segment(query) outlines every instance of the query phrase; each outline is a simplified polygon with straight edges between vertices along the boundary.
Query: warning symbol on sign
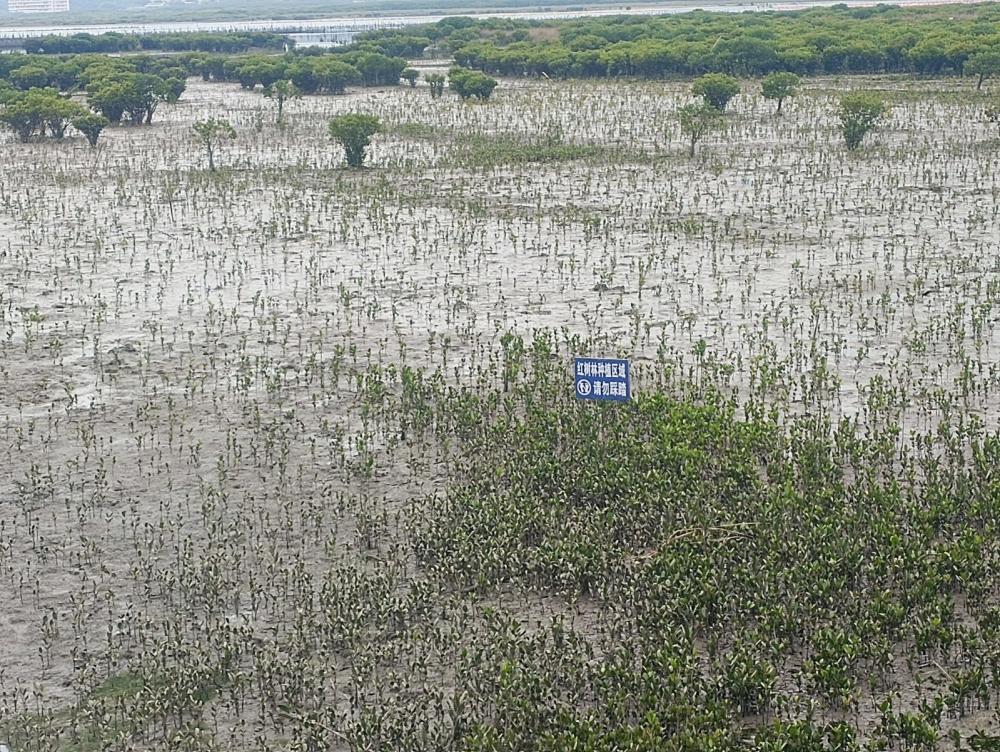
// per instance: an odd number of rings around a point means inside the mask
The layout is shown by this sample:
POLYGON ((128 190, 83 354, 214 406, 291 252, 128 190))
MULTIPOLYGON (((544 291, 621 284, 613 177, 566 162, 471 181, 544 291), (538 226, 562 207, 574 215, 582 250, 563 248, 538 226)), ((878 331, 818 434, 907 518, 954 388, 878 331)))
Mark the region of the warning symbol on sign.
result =
POLYGON ((578 399, 625 402, 631 400, 631 378, 630 365, 628 361, 619 359, 576 358, 574 363, 575 389, 578 399))

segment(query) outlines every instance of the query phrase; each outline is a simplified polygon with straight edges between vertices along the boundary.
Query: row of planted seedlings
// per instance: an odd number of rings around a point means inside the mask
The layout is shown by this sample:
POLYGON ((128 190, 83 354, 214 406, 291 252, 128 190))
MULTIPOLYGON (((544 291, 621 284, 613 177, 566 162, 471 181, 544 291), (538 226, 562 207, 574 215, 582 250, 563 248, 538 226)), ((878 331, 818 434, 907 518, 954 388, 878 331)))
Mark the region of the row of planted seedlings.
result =
MULTIPOLYGON (((74 653, 101 657, 75 676, 83 698, 68 715, 37 713, 29 692, 12 693, 7 710, 19 719, 28 749, 89 738, 123 749, 134 743, 185 746, 201 734, 215 742, 255 748, 283 740, 295 748, 522 749, 528 738, 541 750, 583 742, 609 749, 657 738, 685 748, 711 738, 760 749, 804 733, 823 748, 932 746, 947 733, 988 735, 997 691, 996 499, 989 479, 998 439, 963 433, 957 456, 950 441, 924 436, 926 454, 905 455, 891 449, 892 432, 861 438, 850 423, 833 424, 829 414, 779 424, 761 405, 745 404, 704 383, 677 402, 679 383, 655 384, 664 364, 645 369, 634 405, 607 408, 573 402, 563 361, 591 343, 541 334, 529 342, 511 334, 496 351, 503 377, 488 371, 461 388, 415 369, 359 371, 353 402, 375 436, 443 462, 451 487, 416 499, 366 495, 391 468, 410 476, 395 452, 379 451, 374 469, 358 466, 348 475, 361 485, 358 497, 315 498, 325 474, 302 478, 316 462, 302 462, 290 480, 279 460, 263 493, 296 490, 274 507, 219 490, 229 476, 266 461, 219 456, 213 482, 204 481, 192 507, 143 530, 119 530, 135 561, 121 584, 140 602, 118 615, 102 641, 91 641, 82 616, 72 624, 74 653)), ((290 458, 313 432, 292 428, 271 436, 290 458)), ((106 601, 122 598, 108 582, 106 601)), ((86 612, 87 587, 76 602, 86 612)))
MULTIPOLYGON (((455 142, 430 164, 406 162, 411 137, 389 139, 378 171, 329 175, 330 149, 305 116, 255 142, 255 150, 305 148, 305 163, 281 169, 243 169, 222 180, 165 166, 192 153, 183 139, 195 106, 159 132, 122 140, 86 166, 29 146, 6 181, 3 330, 4 458, 13 473, 3 501, 3 583, 20 631, 6 658, 4 733, 27 749, 72 744, 435 748, 510 747, 509 729, 530 729, 538 743, 561 749, 575 737, 614 747, 649 737, 752 739, 762 746, 796 736, 910 746, 956 729, 966 737, 991 723, 995 591, 987 429, 991 427, 995 219, 988 206, 995 174, 977 131, 943 131, 922 155, 902 143, 843 166, 815 144, 765 143, 771 158, 724 146, 717 168, 661 156, 621 169, 608 151, 541 165, 509 151, 461 164, 471 145, 455 142), (628 434, 613 413, 589 412, 566 401, 565 364, 578 333, 605 332, 650 367, 646 383, 709 408, 649 402, 628 434), (503 336, 512 326, 558 326, 560 346, 503 336), (645 656, 651 686, 626 671, 628 655, 645 656), (617 446, 601 466, 594 433, 617 446), (670 434, 651 459, 635 448, 670 434), (85 223, 97 195, 106 217, 85 223), (96 163, 98 181, 78 178, 96 163)), ((507 122, 531 132, 534 113, 588 93, 574 85, 528 87, 498 101, 507 122)), ((595 117, 661 126, 645 109, 655 87, 638 87, 594 107, 595 117)), ((813 129, 824 105, 802 99, 784 116, 813 129)), ((397 92, 370 105, 389 122, 411 93, 397 92)), ((453 109, 447 118, 486 118, 486 108, 453 109)))

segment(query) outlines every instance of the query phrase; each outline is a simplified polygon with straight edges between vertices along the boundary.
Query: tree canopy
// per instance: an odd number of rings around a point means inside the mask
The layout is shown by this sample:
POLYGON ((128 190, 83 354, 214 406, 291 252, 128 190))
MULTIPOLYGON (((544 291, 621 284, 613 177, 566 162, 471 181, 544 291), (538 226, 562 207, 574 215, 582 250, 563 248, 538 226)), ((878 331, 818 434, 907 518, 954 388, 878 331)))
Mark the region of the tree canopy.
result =
POLYGON ((965 73, 978 77, 977 89, 981 89, 985 80, 991 77, 1000 76, 1000 44, 996 48, 981 50, 971 55, 968 59, 965 65, 965 73))
POLYGON ((406 59, 384 55, 373 49, 351 46, 332 52, 290 52, 282 55, 264 54, 221 54, 194 52, 167 56, 142 54, 132 55, 85 54, 63 55, 14 54, 0 56, 0 79, 22 90, 51 87, 67 92, 85 89, 98 78, 115 78, 134 73, 156 75, 168 82, 175 99, 183 92, 186 78, 199 75, 206 81, 238 83, 246 89, 269 88, 279 81, 290 79, 303 94, 343 94, 349 86, 396 86, 407 67, 406 59))
POLYGON ((884 117, 889 109, 884 100, 879 94, 872 92, 859 91, 848 93, 842 96, 839 103, 838 114, 847 148, 852 151, 858 149, 866 135, 874 129, 884 117))
POLYGON ((379 119, 371 115, 356 113, 351 113, 334 118, 329 124, 329 131, 332 138, 340 143, 344 149, 346 161, 351 168, 360 168, 363 164, 366 150, 373 136, 381 131, 382 127, 379 119))
POLYGON ((763 97, 777 102, 776 112, 780 114, 784 100, 795 95, 800 79, 796 74, 787 72, 777 72, 766 75, 761 84, 761 92, 763 97))
POLYGON ((237 136, 236 131, 228 120, 213 117, 198 121, 192 126, 192 130, 198 142, 205 148, 210 172, 216 172, 215 153, 220 144, 227 140, 235 140, 237 136))
POLYGON ((443 74, 428 74, 425 79, 430 89, 431 97, 434 98, 440 98, 443 94, 446 82, 446 78, 443 74))
POLYGON ((301 98, 301 93, 292 81, 286 80, 280 80, 264 90, 264 95, 275 102, 277 106, 277 121, 280 125, 283 119, 285 102, 296 99, 301 98))
POLYGON ((456 92, 462 99, 476 98, 484 101, 490 98, 498 83, 495 79, 480 72, 454 66, 449 72, 448 78, 450 88, 456 92))
POLYGON ((436 53, 453 53, 457 64, 495 75, 569 77, 602 77, 631 76, 649 78, 686 77, 718 72, 740 77, 760 77, 779 70, 801 75, 893 73, 944 74, 964 75, 966 62, 978 54, 1000 48, 1000 7, 986 4, 969 7, 959 15, 947 8, 878 6, 871 8, 828 7, 800 11, 741 14, 701 11, 658 17, 626 16, 573 19, 559 22, 532 22, 503 19, 472 20, 456 25, 452 19, 404 30, 386 30, 363 36, 364 43, 391 49, 397 39, 414 36, 431 40, 428 48, 436 53))
POLYGON ((697 143, 703 139, 710 131, 718 127, 721 113, 718 108, 706 103, 685 105, 678 110, 677 116, 682 134, 689 140, 689 156, 694 157, 697 143))
POLYGON ((102 132, 109 124, 108 119, 101 115, 93 113, 88 113, 84 112, 77 115, 72 118, 71 123, 75 129, 82 133, 86 138, 91 146, 95 147, 102 132))
POLYGON ((119 123, 125 120, 134 125, 151 124, 155 111, 160 103, 176 101, 183 90, 183 81, 174 80, 170 82, 156 75, 141 73, 131 73, 122 75, 97 77, 87 87, 88 100, 93 108, 113 123, 119 123))
POLYGON ((740 91, 740 82, 732 77, 724 74, 712 73, 699 78, 692 84, 692 94, 702 98, 706 104, 722 113, 728 104, 740 91))
POLYGON ((24 47, 27 52, 37 54, 117 53, 143 51, 194 51, 236 53, 255 49, 266 50, 284 50, 295 46, 294 40, 286 35, 260 31, 242 32, 197 32, 133 34, 111 32, 101 34, 79 33, 68 36, 50 35, 29 38, 24 41, 24 47))
POLYGON ((86 108, 62 96, 55 89, 40 89, 36 88, 25 92, 10 93, 2 97, 3 106, 0 112, 0 124, 14 132, 23 143, 35 137, 48 135, 57 139, 62 139, 69 124, 72 119, 86 114, 86 108))
MULTIPOLYGON (((492 75, 602 77, 632 76, 647 78, 690 77, 714 72, 745 78, 783 71, 799 75, 897 73, 932 75, 975 75, 981 82, 997 74, 996 56, 1000 47, 1000 10, 994 3, 966 7, 961 14, 939 7, 900 7, 881 5, 871 8, 828 7, 798 11, 740 14, 699 11, 660 17, 626 16, 580 18, 563 21, 450 18, 431 24, 359 34, 354 43, 333 51, 311 48, 295 49, 287 36, 265 32, 78 35, 27 40, 26 49, 46 55, 11 55, 16 68, 39 60, 58 61, 57 55, 157 51, 178 51, 184 56, 183 63, 210 80, 248 81, 244 63, 251 68, 264 61, 277 68, 270 83, 290 76, 290 69, 317 58, 335 59, 357 71, 358 83, 368 86, 394 86, 408 59, 428 55, 454 56, 456 64, 492 75), (227 58, 239 57, 229 72, 221 70, 227 58), (283 55, 246 54, 255 51, 288 51, 283 55)), ((8 77, 7 61, 0 62, 0 76, 8 77)), ((270 85, 260 76, 253 86, 270 85)))

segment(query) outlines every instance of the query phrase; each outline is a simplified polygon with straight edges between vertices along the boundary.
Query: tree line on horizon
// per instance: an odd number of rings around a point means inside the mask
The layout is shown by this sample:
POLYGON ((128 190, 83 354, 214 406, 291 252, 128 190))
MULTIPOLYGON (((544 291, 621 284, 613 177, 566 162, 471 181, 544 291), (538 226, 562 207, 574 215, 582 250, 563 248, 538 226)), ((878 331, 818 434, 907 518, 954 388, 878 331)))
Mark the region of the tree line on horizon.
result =
POLYGON ((183 81, 197 75, 207 81, 238 83, 246 89, 269 88, 278 81, 289 80, 304 94, 330 93, 341 94, 350 86, 396 86, 408 65, 407 60, 366 49, 354 49, 323 54, 239 55, 192 53, 177 55, 144 55, 112 56, 107 54, 49 55, 16 54, 0 56, 0 92, 48 88, 67 94, 90 90, 96 71, 116 70, 126 74, 133 73, 158 75, 165 71, 163 78, 183 81))
POLYGON ((0 123, 24 142, 40 136, 62 139, 71 125, 95 145, 108 125, 150 125, 160 103, 176 102, 185 91, 188 77, 200 75, 207 81, 239 82, 247 90, 262 86, 266 96, 277 101, 279 122, 285 101, 301 94, 343 94, 348 86, 398 86, 408 61, 371 52, 356 52, 352 54, 249 56, 192 54, 171 56, 87 54, 66 56, 28 55, 24 54, 0 56, 0 123))
MULTIPOLYGON (((108 125, 150 125, 159 103, 176 102, 185 91, 188 78, 199 75, 206 81, 239 83, 246 90, 262 89, 264 95, 277 105, 277 121, 280 125, 286 103, 305 95, 344 94, 349 86, 397 86, 404 80, 413 88, 421 75, 405 59, 362 48, 330 53, 270 55, 212 55, 196 53, 169 56, 88 54, 61 56, 23 54, 0 56, 0 125, 14 132, 23 143, 38 137, 63 138, 70 124, 86 136, 93 146, 108 125)), ((432 99, 442 96, 446 83, 461 99, 489 99, 498 81, 480 72, 455 66, 446 75, 430 73, 425 77, 432 99)))
POLYGON ((141 34, 110 32, 100 34, 80 33, 65 36, 52 34, 26 38, 22 45, 26 54, 44 54, 55 55, 72 54, 168 51, 180 52, 185 51, 215 53, 239 53, 254 50, 283 51, 295 47, 295 40, 284 34, 260 31, 240 32, 164 32, 141 34))
MULTIPOLYGON (((358 57, 373 54, 406 60, 427 57, 450 57, 461 66, 496 75, 522 76, 675 78, 720 73, 742 77, 761 77, 773 72, 791 72, 798 75, 894 73, 975 76, 980 86, 990 76, 1000 75, 1000 5, 992 4, 922 8, 885 5, 855 9, 845 5, 786 12, 733 13, 701 11, 665 16, 585 17, 556 22, 455 16, 430 24, 364 33, 332 54, 358 57)), ((295 48, 290 36, 269 32, 111 34, 27 39, 25 49, 38 55, 159 51, 215 53, 215 57, 201 64, 213 68, 211 78, 221 80, 219 56, 257 52, 260 57, 295 48)), ((332 53, 316 48, 295 49, 296 58, 325 57, 332 53)))
POLYGON ((371 32, 359 36, 358 43, 411 49, 424 41, 423 54, 453 56, 457 64, 497 75, 567 77, 631 77, 654 78, 689 77, 715 72, 744 77, 760 77, 780 70, 800 75, 904 73, 926 75, 975 75, 982 80, 1000 73, 1000 5, 990 4, 912 9, 886 5, 855 9, 844 5, 787 12, 732 13, 699 11, 667 16, 628 16, 585 18, 543 23, 501 19, 452 18, 419 27, 371 32))
MULTIPOLYGON (((1000 76, 1000 6, 968 6, 945 17, 941 9, 904 9, 886 5, 854 10, 841 6, 797 12, 734 14, 697 12, 667 17, 624 17, 579 19, 548 26, 506 19, 452 18, 417 28, 370 33, 335 51, 286 49, 283 54, 235 54, 189 51, 174 55, 85 53, 69 55, 19 54, 0 56, 0 122, 26 141, 45 134, 60 139, 71 123, 94 143, 108 124, 149 125, 159 103, 178 101, 190 76, 200 76, 206 81, 233 82, 250 91, 259 88, 277 104, 277 122, 281 123, 285 103, 302 95, 344 94, 349 86, 398 86, 404 80, 414 87, 420 75, 406 60, 448 51, 456 63, 446 76, 430 73, 425 79, 432 97, 440 97, 446 84, 463 99, 489 99, 498 82, 488 74, 565 76, 580 75, 667 77, 697 76, 691 93, 704 99, 703 105, 689 105, 677 113, 693 156, 697 141, 717 126, 728 101, 742 88, 737 78, 763 77, 762 96, 775 100, 780 115, 783 100, 795 94, 801 68, 813 52, 821 50, 823 60, 856 60, 849 72, 885 72, 894 65, 919 73, 977 75, 979 88, 990 76, 1000 76), (592 70, 564 62, 569 53, 597 62, 592 70), (844 50, 863 43, 871 55, 844 58, 844 50), (934 49, 951 62, 930 64, 934 49), (707 38, 716 38, 706 51, 707 38)), ((854 115, 841 115, 848 147, 853 150, 886 113, 883 101, 857 102, 854 115)), ((999 107, 987 107, 986 119, 996 123, 999 107)), ((271 34, 260 37, 262 44, 282 37, 271 34)))

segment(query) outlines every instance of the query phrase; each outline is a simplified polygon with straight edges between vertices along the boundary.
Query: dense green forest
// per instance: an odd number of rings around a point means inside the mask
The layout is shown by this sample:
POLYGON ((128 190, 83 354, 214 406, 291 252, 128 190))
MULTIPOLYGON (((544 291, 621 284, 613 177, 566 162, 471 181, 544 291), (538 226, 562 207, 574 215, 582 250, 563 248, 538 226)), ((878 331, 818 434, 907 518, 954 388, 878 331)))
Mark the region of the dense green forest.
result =
MULTIPOLYGON (((269 93, 279 82, 297 94, 343 94, 351 86, 396 86, 404 78, 414 84, 419 73, 407 69, 409 59, 451 56, 459 66, 450 73, 450 88, 463 97, 488 98, 498 82, 482 73, 568 77, 631 76, 653 78, 705 75, 707 81, 718 77, 729 98, 740 89, 737 81, 724 75, 747 77, 781 74, 900 73, 974 75, 980 88, 989 77, 1000 76, 1000 8, 993 4, 954 9, 903 9, 885 6, 868 9, 828 8, 795 13, 733 14, 699 12, 660 18, 622 17, 574 20, 555 24, 455 17, 430 25, 365 34, 354 43, 331 52, 317 48, 293 49, 289 39, 277 34, 169 34, 132 37, 118 34, 29 40, 31 51, 73 51, 77 54, 17 54, 0 56, 0 118, 24 140, 48 133, 61 137, 67 124, 88 114, 68 96, 85 92, 89 107, 107 123, 150 124, 158 103, 175 101, 184 93, 187 77, 200 75, 206 81, 235 82, 250 90, 260 87, 269 93), (180 50, 172 55, 108 55, 137 50, 180 50)), ((693 153, 700 122, 710 123, 693 111, 688 122, 693 153)), ((709 94, 704 99, 721 112, 726 103, 709 94)), ((767 95, 780 103, 784 94, 767 95)), ((794 84, 776 87, 793 90, 794 84)))
POLYGON ((23 47, 28 53, 41 54, 115 53, 145 51, 194 51, 228 53, 245 52, 251 50, 283 50, 294 45, 294 41, 285 35, 266 32, 129 34, 111 32, 97 35, 82 33, 67 36, 49 35, 24 39, 23 47))
POLYGON ((689 76, 719 71, 740 76, 759 76, 774 71, 789 71, 804 75, 853 73, 988 74, 1000 70, 1000 5, 994 4, 911 9, 885 5, 868 8, 829 7, 801 11, 738 14, 700 11, 678 15, 654 17, 630 16, 574 19, 552 24, 509 21, 477 21, 459 18, 405 30, 372 32, 361 39, 387 49, 423 37, 432 49, 454 55, 459 64, 502 75, 546 75, 551 77, 624 76, 655 77, 689 76))
POLYGON ((400 57, 390 56, 368 48, 347 48, 333 53, 316 49, 279 55, 236 55, 193 53, 165 56, 153 55, 111 56, 100 54, 60 55, 30 55, 24 54, 0 56, 0 89, 27 90, 34 88, 53 88, 65 93, 87 90, 94 80, 109 71, 128 73, 157 74, 167 71, 165 78, 183 79, 190 76, 201 76, 205 81, 238 82, 246 88, 266 87, 280 80, 292 80, 305 93, 324 91, 340 94, 347 85, 377 86, 398 84, 408 61, 400 57))
MULTIPOLYGON (((400 58, 453 57, 458 64, 496 74, 565 77, 633 76, 650 78, 695 76, 712 71, 751 77, 784 70, 803 75, 897 73, 976 75, 983 78, 1000 73, 1000 5, 985 4, 959 7, 911 8, 883 5, 867 9, 838 6, 800 11, 738 14, 700 11, 661 17, 619 16, 548 22, 454 17, 432 24, 360 34, 356 43, 338 51, 345 55, 376 54, 400 58)), ((27 40, 25 48, 34 53, 81 53, 151 51, 191 51, 225 53, 286 49, 295 45, 284 35, 261 32, 220 34, 76 35, 69 37, 52 36, 27 40)))
POLYGON ((349 86, 398 86, 408 61, 382 54, 371 48, 352 48, 329 54, 319 50, 281 55, 233 55, 196 52, 171 55, 113 55, 103 54, 50 55, 17 54, 0 56, 0 124, 14 131, 23 142, 44 134, 61 139, 70 123, 80 130, 91 125, 89 110, 72 97, 83 92, 90 108, 99 118, 95 143, 101 128, 110 124, 149 125, 160 103, 176 101, 184 93, 188 77, 199 75, 206 81, 237 82, 247 90, 261 86, 270 96, 273 85, 289 81, 297 94, 343 94, 349 86))

